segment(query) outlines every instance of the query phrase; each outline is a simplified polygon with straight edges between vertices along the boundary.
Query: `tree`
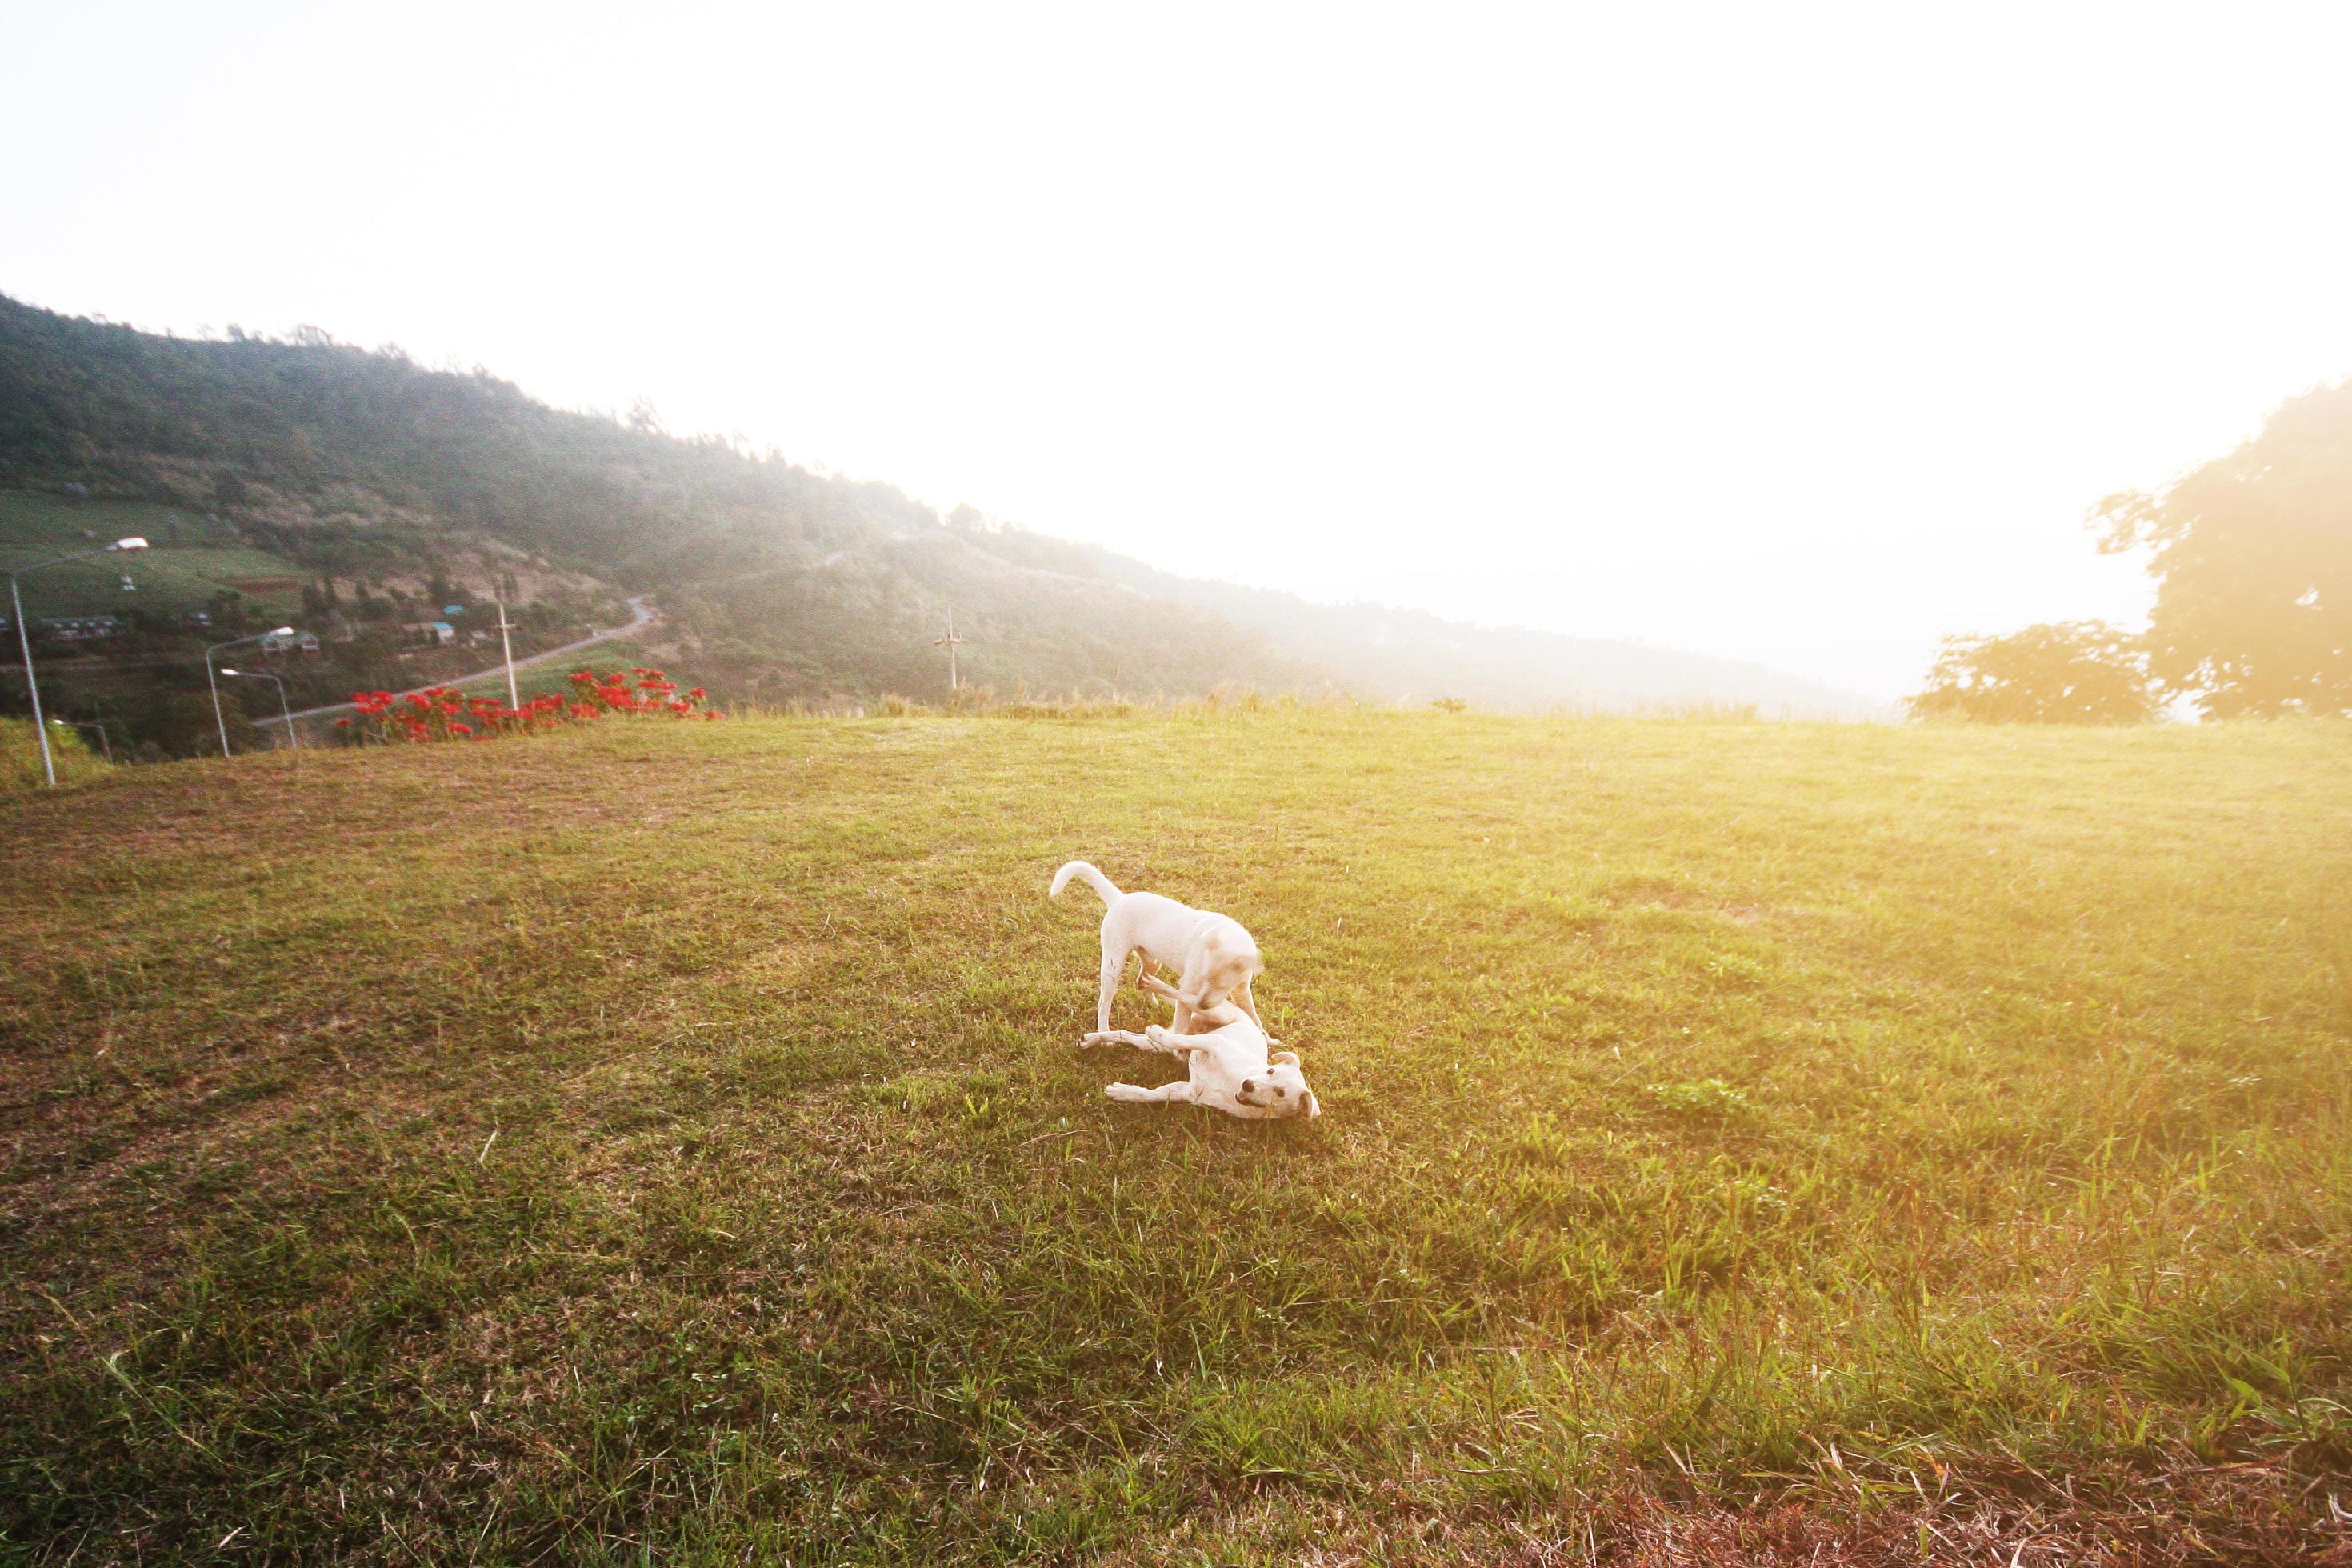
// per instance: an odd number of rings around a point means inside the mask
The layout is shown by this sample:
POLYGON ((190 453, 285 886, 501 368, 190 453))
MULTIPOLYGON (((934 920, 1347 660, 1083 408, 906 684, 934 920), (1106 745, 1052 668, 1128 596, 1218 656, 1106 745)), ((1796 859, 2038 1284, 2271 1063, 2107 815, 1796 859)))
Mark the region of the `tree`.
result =
POLYGON ((2158 701, 2137 638, 2103 621, 2038 624, 2011 635, 1945 637, 1925 689, 1906 700, 1912 718, 1956 718, 1996 722, 2121 723, 2146 721, 2155 714, 2158 701))
POLYGON ((2213 718, 2304 712, 2352 714, 2352 381, 2291 398, 2275 412, 2257 437, 2156 493, 2128 492, 2106 498, 2093 513, 2103 551, 2152 550, 2149 570, 2160 586, 2146 642, 2152 676, 2170 692, 2193 694, 2201 711, 2213 718))

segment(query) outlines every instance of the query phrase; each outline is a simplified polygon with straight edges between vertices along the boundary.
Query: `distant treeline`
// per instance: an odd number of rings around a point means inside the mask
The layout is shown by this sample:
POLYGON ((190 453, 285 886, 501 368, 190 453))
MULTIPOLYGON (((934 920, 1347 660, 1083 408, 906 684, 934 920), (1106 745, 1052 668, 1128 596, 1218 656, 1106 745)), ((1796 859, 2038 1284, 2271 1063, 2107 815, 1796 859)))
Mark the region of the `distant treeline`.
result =
POLYGON ((2303 393, 2283 403, 2255 437, 2158 489, 2111 494, 2091 514, 2104 552, 2141 553, 2158 591, 2147 628, 2135 633, 2095 621, 2042 624, 2008 635, 1947 637, 1925 689, 1908 700, 1915 717, 2023 722, 2134 722, 2175 704, 2215 719, 2352 715, 2352 380, 2303 393))

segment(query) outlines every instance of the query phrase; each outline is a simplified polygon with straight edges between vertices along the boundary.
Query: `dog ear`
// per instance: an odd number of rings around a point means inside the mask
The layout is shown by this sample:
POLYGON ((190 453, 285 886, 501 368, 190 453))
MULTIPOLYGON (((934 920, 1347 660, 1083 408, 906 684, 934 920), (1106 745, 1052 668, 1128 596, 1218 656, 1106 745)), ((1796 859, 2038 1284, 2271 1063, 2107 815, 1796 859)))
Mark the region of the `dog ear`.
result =
POLYGON ((1299 1059, 1295 1052, 1286 1050, 1274 1052, 1270 1058, 1271 1065, 1295 1067, 1299 1066, 1299 1059))

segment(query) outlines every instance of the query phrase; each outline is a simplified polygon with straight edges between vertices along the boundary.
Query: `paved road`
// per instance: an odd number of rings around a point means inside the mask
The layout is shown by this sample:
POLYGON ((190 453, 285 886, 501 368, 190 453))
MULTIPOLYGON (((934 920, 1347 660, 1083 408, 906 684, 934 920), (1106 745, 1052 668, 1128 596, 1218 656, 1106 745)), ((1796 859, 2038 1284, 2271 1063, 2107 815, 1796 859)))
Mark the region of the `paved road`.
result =
MULTIPOLYGON (((566 657, 614 638, 629 636, 656 623, 659 617, 640 595, 626 599, 634 616, 628 626, 592 633, 588 637, 513 661, 517 670, 566 657)), ((502 677, 506 668, 503 663, 471 674, 428 683, 433 686, 461 687, 477 681, 502 677)), ((295 721, 351 710, 353 705, 347 702, 295 711, 289 717, 295 721)), ((271 727, 286 722, 286 715, 253 721, 257 727, 271 727)), ((420 686, 394 693, 397 697, 425 689, 420 686)))

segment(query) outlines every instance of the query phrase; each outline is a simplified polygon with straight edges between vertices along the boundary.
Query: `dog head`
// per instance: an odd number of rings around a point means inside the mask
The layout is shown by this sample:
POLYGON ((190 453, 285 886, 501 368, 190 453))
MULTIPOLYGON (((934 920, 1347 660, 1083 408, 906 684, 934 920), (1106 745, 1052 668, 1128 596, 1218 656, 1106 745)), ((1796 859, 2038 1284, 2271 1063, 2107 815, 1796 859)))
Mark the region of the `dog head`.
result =
POLYGON ((1242 1103, 1265 1111, 1269 1117, 1312 1119, 1320 1115, 1319 1102, 1304 1079, 1296 1053, 1281 1049, 1272 1054, 1267 1069, 1244 1079, 1235 1097, 1242 1103))

